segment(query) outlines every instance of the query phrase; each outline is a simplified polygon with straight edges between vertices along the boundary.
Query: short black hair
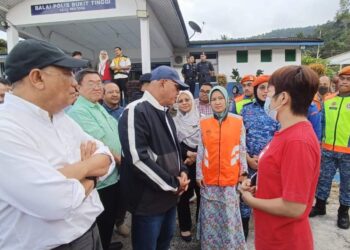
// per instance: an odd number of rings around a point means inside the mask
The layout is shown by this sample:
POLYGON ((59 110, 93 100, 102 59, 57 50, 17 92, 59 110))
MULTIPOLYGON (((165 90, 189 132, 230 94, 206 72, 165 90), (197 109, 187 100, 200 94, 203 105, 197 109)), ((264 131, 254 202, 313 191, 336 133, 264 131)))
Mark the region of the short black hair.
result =
POLYGON ((121 47, 118 47, 118 46, 114 48, 115 49, 113 50, 118 49, 122 51, 121 47))
POLYGON ((208 82, 206 82, 202 84, 200 88, 203 86, 211 86, 209 87, 213 88, 212 84, 208 82))
POLYGON ((75 55, 79 55, 82 56, 82 52, 78 51, 73 51, 72 53, 72 57, 77 56, 75 55))
POLYGON ((88 74, 95 74, 99 76, 101 78, 100 74, 96 70, 89 68, 85 68, 87 69, 83 69, 79 71, 75 74, 75 78, 78 84, 81 85, 83 78, 88 74))

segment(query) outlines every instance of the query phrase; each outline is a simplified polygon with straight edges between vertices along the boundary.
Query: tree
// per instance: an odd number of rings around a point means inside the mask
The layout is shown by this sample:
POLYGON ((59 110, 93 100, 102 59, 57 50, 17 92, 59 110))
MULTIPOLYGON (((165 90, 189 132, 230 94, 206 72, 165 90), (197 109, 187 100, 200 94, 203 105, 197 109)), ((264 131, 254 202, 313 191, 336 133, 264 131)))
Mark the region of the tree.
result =
POLYGON ((232 73, 231 78, 237 82, 240 82, 241 80, 240 74, 237 68, 233 68, 232 71, 232 73))
POLYGON ((339 15, 348 14, 350 9, 350 1, 348 0, 340 0, 340 4, 339 2, 340 7, 338 11, 337 10, 337 15, 339 15))
POLYGON ((224 34, 221 35, 221 40, 229 40, 228 36, 224 34))
POLYGON ((259 69, 258 69, 256 73, 256 75, 257 77, 263 74, 265 72, 263 70, 259 69))
POLYGON ((297 38, 304 38, 304 33, 302 32, 298 32, 296 35, 297 38))

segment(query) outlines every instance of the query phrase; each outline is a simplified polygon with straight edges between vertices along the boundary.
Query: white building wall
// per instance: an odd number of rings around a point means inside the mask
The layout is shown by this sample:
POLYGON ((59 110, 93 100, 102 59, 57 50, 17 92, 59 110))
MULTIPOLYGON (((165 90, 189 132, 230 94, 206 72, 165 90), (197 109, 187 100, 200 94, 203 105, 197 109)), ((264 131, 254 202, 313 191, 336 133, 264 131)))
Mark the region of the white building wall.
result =
MULTIPOLYGON (((248 49, 248 63, 237 63, 236 50, 244 50, 239 48, 234 50, 218 50, 218 73, 225 73, 228 77, 228 81, 233 81, 230 77, 232 73, 232 68, 237 68, 241 76, 248 74, 255 74, 258 69, 264 70, 264 74, 271 74, 277 69, 283 66, 290 65, 301 65, 301 53, 300 49, 296 49, 296 61, 294 62, 285 62, 285 49, 295 49, 295 48, 272 49, 272 62, 261 62, 260 53, 261 49, 248 49)), ((269 48, 261 48, 265 50, 269 48)))

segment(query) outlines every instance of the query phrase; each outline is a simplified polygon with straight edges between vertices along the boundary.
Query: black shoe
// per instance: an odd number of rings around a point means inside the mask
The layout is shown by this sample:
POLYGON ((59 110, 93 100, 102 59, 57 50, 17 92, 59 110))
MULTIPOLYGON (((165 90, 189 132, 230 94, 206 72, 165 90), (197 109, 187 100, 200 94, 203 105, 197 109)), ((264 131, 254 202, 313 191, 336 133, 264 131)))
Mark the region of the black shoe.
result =
POLYGON ((338 227, 342 229, 349 229, 350 226, 349 215, 348 213, 341 213, 343 214, 338 214, 338 218, 337 223, 338 227))
POLYGON ((122 242, 118 241, 116 242, 112 242, 109 247, 109 250, 119 250, 123 248, 123 246, 122 242))
POLYGON ((309 217, 314 217, 320 215, 324 215, 326 214, 326 210, 324 207, 323 209, 318 207, 314 206, 310 212, 309 217))
POLYGON ((180 231, 180 235, 183 241, 187 242, 191 242, 192 240, 192 235, 191 234, 187 236, 183 236, 180 231))

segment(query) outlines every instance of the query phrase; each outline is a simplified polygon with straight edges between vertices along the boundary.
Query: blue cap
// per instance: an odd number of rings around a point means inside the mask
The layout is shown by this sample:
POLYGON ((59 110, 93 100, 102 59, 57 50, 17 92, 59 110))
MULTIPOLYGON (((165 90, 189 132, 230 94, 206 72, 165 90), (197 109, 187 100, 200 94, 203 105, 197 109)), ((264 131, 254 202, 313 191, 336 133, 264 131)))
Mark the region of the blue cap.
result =
POLYGON ((160 79, 168 80, 172 80, 179 84, 180 88, 181 89, 185 89, 189 88, 189 86, 180 80, 180 78, 176 70, 168 66, 160 66, 158 67, 152 71, 151 81, 156 80, 162 80, 160 79))

